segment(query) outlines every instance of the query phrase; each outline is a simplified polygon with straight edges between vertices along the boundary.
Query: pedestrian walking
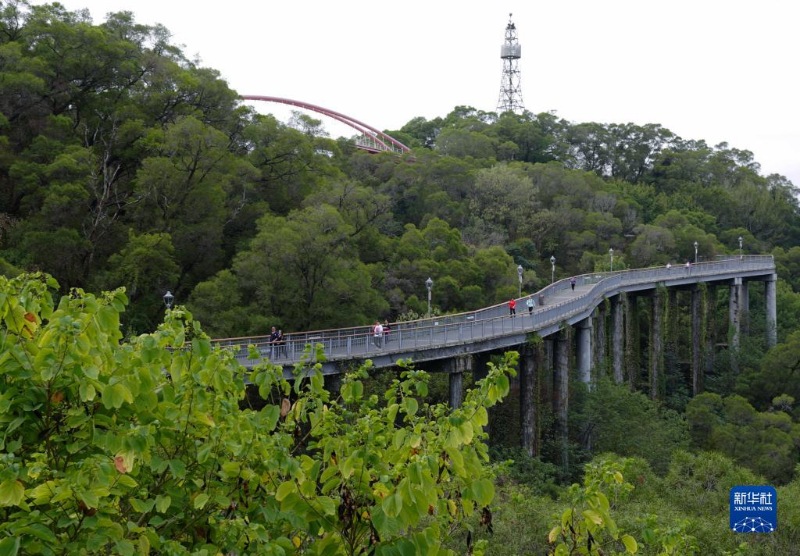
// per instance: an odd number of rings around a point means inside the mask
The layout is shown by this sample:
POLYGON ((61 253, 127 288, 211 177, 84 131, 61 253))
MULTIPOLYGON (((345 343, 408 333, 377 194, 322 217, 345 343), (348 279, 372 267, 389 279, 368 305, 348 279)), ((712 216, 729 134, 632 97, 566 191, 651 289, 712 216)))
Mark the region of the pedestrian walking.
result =
POLYGON ((271 332, 269 338, 269 343, 270 347, 269 351, 271 359, 275 357, 277 353, 276 351, 276 347, 279 339, 279 335, 277 330, 275 326, 271 326, 271 332))
POLYGON ((533 315, 534 301, 533 296, 531 293, 526 300, 526 305, 531 316, 533 315))
POLYGON ((570 279, 570 283, 572 291, 576 290, 575 289, 576 283, 576 279, 577 278, 573 277, 570 279))
POLYGON ((276 358, 282 354, 285 358, 287 355, 286 338, 280 328, 277 333, 276 343, 277 347, 276 358))
POLYGON ((378 349, 382 347, 383 338, 384 334, 383 327, 380 322, 376 319, 373 329, 373 336, 375 345, 378 349))
POLYGON ((511 298, 508 303, 509 311, 511 317, 514 317, 516 313, 516 300, 513 298, 511 298))

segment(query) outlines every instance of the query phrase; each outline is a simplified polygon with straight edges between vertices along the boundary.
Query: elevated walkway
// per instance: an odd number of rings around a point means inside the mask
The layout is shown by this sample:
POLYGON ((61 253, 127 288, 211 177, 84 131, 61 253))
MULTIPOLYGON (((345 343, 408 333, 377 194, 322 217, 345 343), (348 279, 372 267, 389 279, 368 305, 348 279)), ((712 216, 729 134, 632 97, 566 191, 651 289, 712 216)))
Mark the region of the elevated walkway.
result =
POLYGON ((324 374, 337 374, 359 365, 369 358, 377 368, 393 366, 399 358, 419 362, 446 359, 461 355, 492 351, 522 345, 531 332, 546 337, 589 317, 604 300, 623 293, 633 294, 662 287, 671 288, 691 288, 700 283, 732 286, 747 281, 766 281, 772 283, 774 305, 775 264, 772 256, 729 256, 695 265, 636 269, 576 276, 576 288, 572 291, 569 279, 560 280, 533 294, 536 304, 532 317, 525 305, 526 296, 517 300, 517 315, 511 318, 505 303, 470 312, 392 324, 389 335, 380 342, 375 342, 370 326, 315 331, 286 335, 286 345, 278 353, 278 347, 270 344, 267 336, 214 340, 217 345, 238 348, 237 357, 244 366, 251 367, 263 361, 248 359, 248 346, 254 346, 261 357, 283 366, 288 377, 296 364, 304 358, 307 346, 321 346, 325 356, 320 361, 324 374))

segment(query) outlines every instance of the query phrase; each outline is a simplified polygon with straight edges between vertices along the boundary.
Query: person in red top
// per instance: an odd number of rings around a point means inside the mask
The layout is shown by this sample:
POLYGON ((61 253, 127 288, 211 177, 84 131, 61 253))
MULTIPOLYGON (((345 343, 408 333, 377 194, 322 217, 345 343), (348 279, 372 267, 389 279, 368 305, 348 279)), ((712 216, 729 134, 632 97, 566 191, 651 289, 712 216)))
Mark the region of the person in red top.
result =
POLYGON ((508 303, 509 311, 511 317, 515 316, 516 312, 516 300, 512 298, 513 299, 510 299, 508 303))

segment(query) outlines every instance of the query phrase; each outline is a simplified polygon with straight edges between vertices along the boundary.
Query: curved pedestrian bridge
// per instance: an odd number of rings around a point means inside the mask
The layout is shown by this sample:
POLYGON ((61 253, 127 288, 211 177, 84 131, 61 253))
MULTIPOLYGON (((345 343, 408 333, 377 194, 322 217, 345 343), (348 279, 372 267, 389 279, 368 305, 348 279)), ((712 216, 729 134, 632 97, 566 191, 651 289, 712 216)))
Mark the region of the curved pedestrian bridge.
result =
POLYGON ((644 295, 659 288, 695 289, 700 283, 738 288, 750 281, 765 281, 768 344, 775 345, 775 265, 772 255, 727 257, 688 266, 656 267, 575 276, 576 284, 573 291, 569 279, 560 280, 533 294, 535 305, 531 314, 525 303, 527 296, 517 299, 517 315, 511 317, 506 303, 464 313, 391 324, 389 334, 380 341, 373 337, 371 326, 365 326, 287 334, 284 346, 271 345, 268 336, 234 338, 215 340, 216 345, 238 347, 237 357, 243 366, 252 367, 266 359, 283 366, 288 377, 296 364, 304 360, 321 363, 324 374, 338 374, 369 359, 377 367, 394 366, 398 359, 409 359, 415 362, 443 360, 463 355, 513 348, 522 345, 532 332, 544 337, 556 334, 562 327, 574 325, 589 318, 604 301, 623 293, 644 295), (249 359, 251 345, 260 355, 260 359, 249 359), (320 345, 325 356, 317 359, 315 353, 320 345))

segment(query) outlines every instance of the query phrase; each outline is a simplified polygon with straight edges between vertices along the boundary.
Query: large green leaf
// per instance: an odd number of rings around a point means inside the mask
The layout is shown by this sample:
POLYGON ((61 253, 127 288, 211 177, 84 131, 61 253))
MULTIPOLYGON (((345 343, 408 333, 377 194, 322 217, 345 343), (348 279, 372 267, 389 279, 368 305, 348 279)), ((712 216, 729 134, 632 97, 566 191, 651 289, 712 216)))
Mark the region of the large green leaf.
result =
POLYGON ((158 495, 155 500, 155 506, 156 510, 160 513, 165 513, 169 508, 171 504, 171 496, 164 496, 158 495))
POLYGON ((87 381, 81 381, 79 388, 79 393, 81 401, 93 401, 96 394, 96 391, 93 385, 87 381))
POLYGON ((480 479, 471 484, 471 490, 474 496, 475 502, 480 506, 488 506, 494 498, 495 494, 494 484, 488 479, 480 479))
POLYGON ((418 403, 416 399, 412 397, 404 399, 404 405, 406 413, 410 416, 412 416, 416 414, 418 410, 418 403))
POLYGON ((0 541, 0 556, 15 556, 18 554, 20 547, 20 536, 14 536, 12 537, 6 537, 0 541))
POLYGON ((383 511, 387 517, 392 518, 399 516, 403 508, 403 498, 399 492, 392 493, 384 499, 381 505, 383 511))
POLYGON ((289 494, 297 492, 297 486, 294 481, 286 481, 281 483, 277 489, 275 496, 276 500, 281 501, 285 499, 289 494))
POLYGON ((210 497, 207 493, 203 492, 195 496, 193 502, 193 507, 196 509, 200 509, 204 508, 208 501, 209 501, 210 497))
POLYGON ((15 479, 7 479, 0 484, 0 506, 14 506, 19 505, 23 498, 25 490, 23 483, 15 479))
POLYGON ((638 545, 636 540, 631 536, 627 534, 623 534, 620 539, 625 547, 627 553, 632 554, 637 553, 638 549, 638 545))
POLYGON ((118 382, 106 386, 102 392, 101 398, 104 405, 107 409, 120 409, 124 403, 133 403, 133 397, 129 388, 123 384, 118 382))
POLYGON ((151 511, 155 505, 156 501, 152 499, 144 501, 136 498, 130 498, 129 501, 134 510, 140 513, 145 513, 151 511))

